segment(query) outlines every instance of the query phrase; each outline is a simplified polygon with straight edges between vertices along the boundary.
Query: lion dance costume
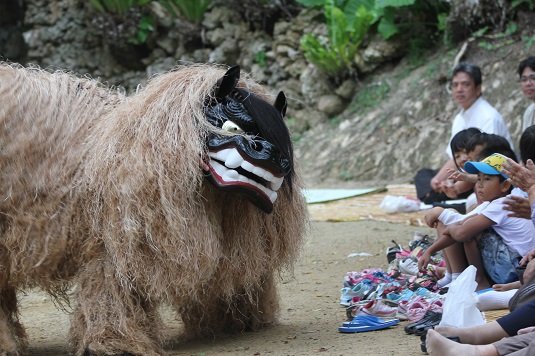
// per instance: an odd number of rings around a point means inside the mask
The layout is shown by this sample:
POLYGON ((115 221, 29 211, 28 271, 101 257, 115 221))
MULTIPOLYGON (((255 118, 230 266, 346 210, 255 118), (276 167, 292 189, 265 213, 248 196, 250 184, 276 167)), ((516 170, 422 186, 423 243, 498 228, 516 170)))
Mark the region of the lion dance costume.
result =
POLYGON ((301 245, 307 224, 307 215, 299 178, 294 169, 293 152, 288 130, 283 122, 287 102, 282 91, 272 106, 267 90, 249 78, 241 78, 238 66, 226 70, 214 65, 190 65, 151 78, 146 87, 127 97, 93 80, 58 71, 53 73, 2 63, 0 73, 0 354, 19 355, 29 344, 19 319, 16 290, 38 287, 49 293, 61 306, 68 302, 72 309, 69 341, 74 353, 80 355, 164 355, 159 305, 171 305, 183 323, 186 334, 197 337, 259 328, 275 323, 278 310, 276 276, 284 269, 291 268, 301 245))

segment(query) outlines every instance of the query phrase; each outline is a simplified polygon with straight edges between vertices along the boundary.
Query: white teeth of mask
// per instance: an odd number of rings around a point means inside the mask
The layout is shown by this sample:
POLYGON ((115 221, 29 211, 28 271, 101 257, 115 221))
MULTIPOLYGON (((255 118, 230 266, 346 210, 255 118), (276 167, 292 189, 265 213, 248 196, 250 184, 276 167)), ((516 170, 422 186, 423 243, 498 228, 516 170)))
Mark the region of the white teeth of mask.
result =
POLYGON ((264 192, 274 202, 277 197, 276 191, 280 188, 284 181, 284 177, 276 177, 268 171, 260 167, 255 166, 251 163, 243 159, 243 158, 235 148, 231 148, 215 152, 210 152, 209 156, 219 161, 225 162, 224 166, 213 160, 210 162, 218 174, 220 176, 226 181, 238 181, 256 186, 264 192), (260 184, 246 177, 239 174, 234 168, 237 168, 240 167, 269 182, 267 187, 260 184))
POLYGON ((271 183, 271 189, 275 191, 277 191, 281 186, 284 180, 284 178, 278 178, 274 177, 273 181, 271 183))
POLYGON ((227 157, 225 161, 225 165, 230 168, 235 168, 240 167, 243 161, 244 161, 240 154, 239 154, 237 150, 233 149, 229 154, 227 157))
POLYGON ((214 153, 212 152, 209 153, 210 157, 212 157, 219 160, 223 162, 225 162, 229 154, 232 150, 233 149, 225 149, 214 153))
POLYGON ((228 181, 239 180, 240 176, 238 172, 234 170, 227 170, 222 178, 228 181))

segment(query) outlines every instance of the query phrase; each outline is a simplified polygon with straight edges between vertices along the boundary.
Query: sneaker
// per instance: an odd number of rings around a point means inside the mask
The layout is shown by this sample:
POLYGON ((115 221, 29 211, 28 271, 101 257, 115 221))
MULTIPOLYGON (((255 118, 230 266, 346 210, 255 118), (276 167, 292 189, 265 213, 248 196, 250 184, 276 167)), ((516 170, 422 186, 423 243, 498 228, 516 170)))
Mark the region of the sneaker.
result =
POLYGON ((437 293, 431 291, 424 287, 419 287, 419 288, 415 290, 415 292, 416 294, 421 296, 426 299, 440 299, 440 295, 437 293))
POLYGON ((412 275, 414 276, 418 274, 419 270, 417 262, 411 258, 407 258, 404 260, 399 262, 399 269, 401 273, 412 275))
POLYGON ((409 322, 414 322, 418 321, 422 319, 426 313, 429 307, 429 305, 424 301, 426 300, 421 300, 413 302, 409 306, 409 308, 407 312, 407 318, 409 322))
POLYGON ((387 273, 391 275, 393 271, 399 271, 399 264, 400 260, 398 258, 394 258, 389 264, 387 268, 387 273))
POLYGON ((428 310, 430 310, 434 311, 438 313, 442 313, 443 311, 443 301, 440 299, 436 299, 429 302, 429 306, 428 310))
POLYGON ((421 248, 424 252, 428 247, 432 245, 433 242, 429 235, 423 235, 423 234, 419 232, 415 232, 413 239, 409 244, 409 250, 414 251, 417 247, 421 247, 421 248))
POLYGON ((394 245, 394 246, 386 248, 386 254, 389 265, 396 257, 396 254, 401 252, 403 249, 403 247, 399 244, 394 241, 396 240, 391 240, 394 245))
POLYGON ((405 289, 400 293, 394 293, 394 292, 386 294, 386 298, 390 300, 398 303, 402 301, 407 301, 413 297, 414 296, 414 292, 409 289, 405 289))
POLYGON ((406 333, 410 334, 414 334, 417 329, 424 330, 435 326, 440 323, 442 317, 442 313, 438 313, 429 309, 425 314, 423 318, 418 321, 406 325, 404 329, 406 333))
POLYGON ((386 294, 392 293, 399 290, 401 287, 400 283, 396 281, 392 281, 394 282, 383 283, 379 284, 376 289, 375 294, 376 294, 376 298, 386 298, 386 294))
POLYGON ((371 315, 376 316, 383 319, 395 319, 397 312, 397 308, 388 306, 378 299, 371 301, 367 304, 361 307, 357 310, 357 315, 371 315))
MULTIPOLYGON (((417 317, 417 310, 412 311, 410 310, 417 309, 421 309, 425 305, 426 307, 427 303, 424 298, 415 294, 412 295, 414 296, 407 300, 402 300, 398 302, 397 313, 397 317, 401 320, 409 320, 409 315, 413 319, 417 317)), ((425 309, 427 310, 427 307, 425 309)), ((425 310, 424 313, 425 315, 425 310)), ((423 313, 422 316, 423 318, 423 313)))
POLYGON ((370 300, 361 300, 353 302, 352 302, 350 306, 346 308, 346 312, 347 320, 350 321, 357 316, 358 312, 358 311, 361 307, 366 305, 372 301, 370 300))
POLYGON ((363 281, 358 284, 352 288, 348 287, 343 287, 341 290, 340 304, 346 306, 350 306, 353 299, 359 300, 368 298, 368 297, 373 291, 372 285, 363 281))

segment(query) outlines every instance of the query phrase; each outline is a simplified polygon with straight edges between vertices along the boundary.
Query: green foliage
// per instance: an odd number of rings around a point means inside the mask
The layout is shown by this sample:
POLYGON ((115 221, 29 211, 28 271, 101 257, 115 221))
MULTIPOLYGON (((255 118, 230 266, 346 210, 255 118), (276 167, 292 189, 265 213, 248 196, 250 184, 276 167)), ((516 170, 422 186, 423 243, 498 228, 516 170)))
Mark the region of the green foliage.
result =
POLYGON ((534 4, 533 0, 514 0, 511 2, 511 6, 514 10, 521 6, 526 5, 530 11, 533 11, 535 8, 535 2, 534 4))
POLYGON ((129 38, 130 42, 136 45, 142 44, 146 42, 151 32, 153 32, 155 28, 154 26, 155 22, 154 18, 152 16, 145 14, 141 14, 140 19, 138 25, 138 30, 134 36, 129 38))
POLYGON ((449 10, 450 6, 448 1, 442 0, 429 1, 425 0, 377 0, 376 7, 381 18, 378 27, 378 32, 386 39, 398 33, 402 30, 406 34, 412 33, 417 36, 422 37, 429 38, 428 34, 424 31, 427 28, 431 28, 438 32, 444 31, 446 23, 445 23, 449 10))
POLYGON ((480 38, 485 39, 479 42, 478 41, 478 46, 487 50, 494 50, 504 46, 512 44, 515 41, 511 38, 517 31, 517 27, 516 23, 512 22, 507 25, 505 32, 501 32, 494 35, 485 35, 488 30, 488 26, 483 28, 473 34, 473 37, 480 38))
POLYGON ((380 21, 378 27, 378 31, 384 39, 388 39, 400 31, 397 24, 396 23, 396 18, 398 14, 401 7, 409 6, 414 4, 415 0, 376 0, 375 6, 378 12, 380 17, 380 21))
MULTIPOLYGON (((324 11, 326 20, 328 27, 328 38, 306 34, 301 38, 301 48, 303 49, 305 57, 330 77, 337 81, 341 80, 354 73, 354 60, 358 49, 375 19, 375 14, 369 11, 363 6, 358 7, 356 11, 352 12, 352 7, 342 9, 336 6, 334 0, 325 0, 324 11)), ((348 5, 354 5, 355 1, 348 1, 348 5)))
POLYGON ((415 0, 376 0, 376 7, 378 8, 393 7, 398 7, 412 5, 414 4, 415 0))
POLYGON ((265 68, 266 66, 266 52, 262 50, 263 51, 259 51, 253 56, 255 57, 255 61, 261 68, 265 68))
POLYGON ((125 15, 128 10, 134 8, 138 8, 151 2, 153 0, 90 0, 90 4, 98 11, 104 13, 116 14, 121 16, 125 15))
POLYGON ((90 4, 100 13, 103 25, 106 29, 103 31, 106 37, 106 33, 114 33, 115 37, 110 39, 113 41, 121 40, 135 45, 140 45, 146 42, 151 32, 155 31, 155 21, 153 17, 143 12, 142 8, 153 0, 90 0, 90 4), (111 31, 108 29, 114 29, 111 31))
POLYGON ((363 88, 359 90, 351 105, 349 109, 351 113, 359 113, 359 115, 364 115, 368 112, 377 107, 387 96, 390 91, 390 85, 384 81, 379 81, 381 82, 372 83, 363 88))
POLYGON ((211 0, 159 0, 162 5, 174 16, 178 18, 181 14, 186 20, 197 24, 201 22, 207 9, 213 1, 211 0))
POLYGON ((531 47, 535 42, 535 35, 530 36, 532 37, 526 36, 522 36, 522 42, 523 40, 526 44, 526 49, 530 49, 531 47))
POLYGON ((325 1, 326 0, 297 0, 297 3, 299 3, 305 6, 310 8, 311 7, 323 6, 325 1))
POLYGON ((409 38, 409 43, 408 60, 411 65, 415 67, 418 67, 424 64, 425 58, 425 54, 429 49, 429 40, 421 37, 415 37, 410 39, 409 38))
POLYGON ((354 73, 354 64, 358 49, 373 25, 377 23, 376 30, 384 39, 388 39, 403 30, 407 37, 415 37, 407 30, 412 29, 416 37, 426 38, 427 44, 418 48, 413 46, 415 56, 419 56, 422 48, 429 47, 429 36, 421 27, 431 27, 437 32, 444 31, 449 4, 447 0, 439 0, 430 2, 426 0, 296 0, 307 7, 323 7, 327 26, 329 31, 328 38, 306 34, 301 38, 301 46, 307 59, 332 78, 338 81, 354 73))

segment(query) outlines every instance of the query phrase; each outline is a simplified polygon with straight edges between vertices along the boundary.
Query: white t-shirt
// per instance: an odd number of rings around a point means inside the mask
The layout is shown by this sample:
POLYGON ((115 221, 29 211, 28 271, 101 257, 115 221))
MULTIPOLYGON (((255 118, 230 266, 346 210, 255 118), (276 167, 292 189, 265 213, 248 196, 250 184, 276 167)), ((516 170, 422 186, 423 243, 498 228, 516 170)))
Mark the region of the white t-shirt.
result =
POLYGON ((530 126, 535 125, 535 102, 528 106, 528 107, 524 113, 523 118, 522 132, 523 132, 530 126))
POLYGON ((480 97, 466 110, 461 110, 461 112, 457 114, 452 123, 452 134, 446 150, 449 157, 453 159, 450 144, 451 140, 458 132, 471 127, 479 128, 482 132, 499 135, 505 137, 510 144, 512 150, 514 146, 507 127, 502 117, 495 108, 490 105, 485 99, 480 97))
POLYGON ((471 212, 465 215, 459 213, 451 209, 445 209, 439 217, 438 220, 447 225, 460 221, 469 216, 476 214, 481 214, 491 220, 495 223, 492 227, 502 238, 505 244, 511 249, 524 256, 535 247, 535 227, 531 220, 508 216, 509 211, 503 209, 503 202, 507 197, 503 197, 489 202, 484 202, 478 206, 471 212))

